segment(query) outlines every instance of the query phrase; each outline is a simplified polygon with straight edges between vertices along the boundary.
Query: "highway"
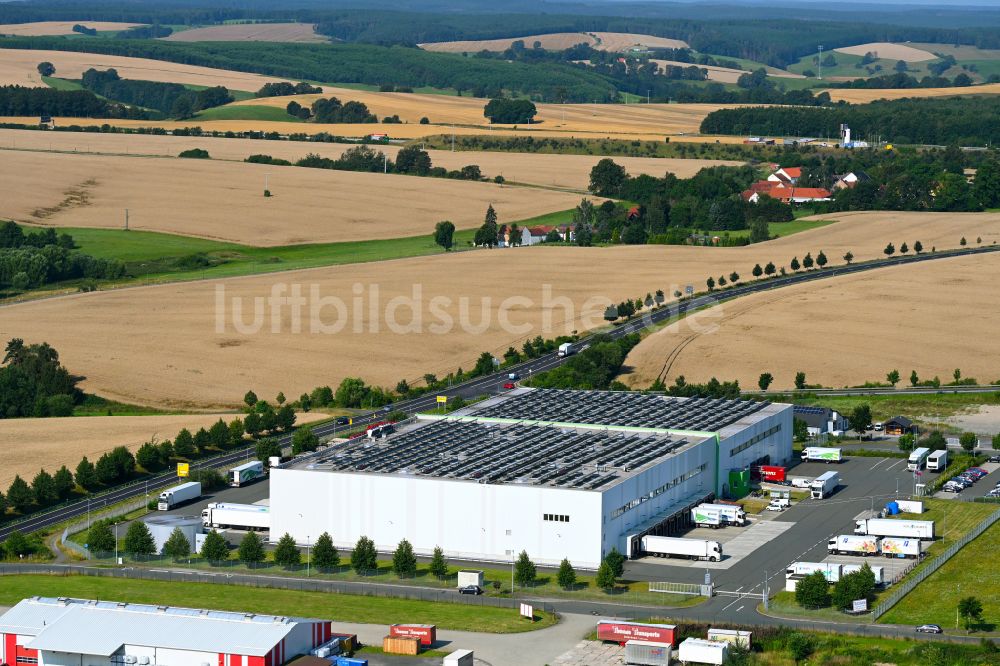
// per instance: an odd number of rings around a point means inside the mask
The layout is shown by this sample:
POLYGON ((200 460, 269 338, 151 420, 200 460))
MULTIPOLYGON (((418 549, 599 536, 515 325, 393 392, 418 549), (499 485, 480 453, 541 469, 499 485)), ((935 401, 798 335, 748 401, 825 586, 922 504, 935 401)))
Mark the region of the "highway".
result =
MULTIPOLYGON (((609 330, 605 333, 613 340, 669 321, 690 312, 708 307, 730 299, 789 286, 882 268, 998 251, 1000 247, 991 245, 904 256, 801 272, 783 276, 757 280, 730 288, 702 294, 649 311, 609 330)), ((31 532, 83 516, 92 507, 100 507, 136 498, 148 493, 153 494, 178 482, 174 472, 165 472, 142 481, 121 487, 52 509, 0 527, 0 542, 14 531, 31 532)), ((496 373, 472 379, 433 393, 395 403, 392 409, 415 413, 435 408, 437 395, 458 396, 469 399, 485 394, 499 392, 507 372, 516 372, 524 377, 553 368, 569 360, 552 352, 496 373)), ((244 447, 224 454, 196 461, 193 466, 218 468, 241 463, 253 454, 253 447, 244 447)), ((353 417, 352 429, 379 421, 382 412, 370 412, 353 417)), ((345 427, 329 422, 313 426, 313 431, 320 437, 332 436, 345 427)), ((573 345, 577 351, 586 348, 594 336, 589 334, 573 345)), ((284 434, 277 438, 282 447, 291 447, 291 434, 284 434)))

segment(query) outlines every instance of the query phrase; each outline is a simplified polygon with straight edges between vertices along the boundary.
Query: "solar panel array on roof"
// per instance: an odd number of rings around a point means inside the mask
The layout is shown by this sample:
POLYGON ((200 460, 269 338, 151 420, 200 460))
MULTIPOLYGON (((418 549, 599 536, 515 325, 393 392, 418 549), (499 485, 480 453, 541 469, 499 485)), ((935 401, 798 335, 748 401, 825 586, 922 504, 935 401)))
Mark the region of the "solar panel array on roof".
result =
POLYGON ((624 392, 607 392, 543 389, 537 389, 514 395, 474 413, 478 416, 511 419, 616 426, 625 426, 715 432, 747 416, 766 408, 768 402, 705 398, 679 398, 624 392))
POLYGON ((826 408, 794 405, 792 410, 796 413, 805 414, 811 414, 822 415, 826 413, 826 408))
POLYGON ((588 430, 519 424, 504 425, 475 421, 438 421, 428 425, 393 435, 376 443, 363 440, 356 440, 310 458, 305 469, 408 475, 472 481, 483 483, 544 485, 577 489, 596 490, 608 485, 688 444, 689 440, 660 434, 630 433, 592 429, 588 430))

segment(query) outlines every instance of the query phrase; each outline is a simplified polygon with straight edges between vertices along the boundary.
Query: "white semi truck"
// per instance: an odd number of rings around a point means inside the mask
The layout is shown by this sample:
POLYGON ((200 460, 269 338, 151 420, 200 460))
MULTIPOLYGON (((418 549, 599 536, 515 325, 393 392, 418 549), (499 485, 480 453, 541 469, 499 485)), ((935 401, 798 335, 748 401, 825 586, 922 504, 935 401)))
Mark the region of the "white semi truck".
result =
POLYGON ((881 554, 886 557, 915 558, 919 558, 922 551, 921 541, 918 539, 886 537, 881 540, 880 549, 881 554))
POLYGON ((838 463, 843 460, 841 448, 815 447, 807 447, 802 451, 801 460, 804 462, 813 462, 838 463))
POLYGON ((722 547, 719 542, 706 540, 646 535, 642 539, 642 549, 645 553, 660 557, 674 557, 692 559, 706 559, 712 561, 720 561, 722 557, 722 547))
POLYGON ((739 525, 743 525, 747 522, 745 510, 740 506, 725 504, 714 504, 702 503, 696 509, 715 512, 719 514, 725 524, 739 525))
POLYGON ((855 534, 875 536, 905 537, 930 540, 934 540, 934 521, 921 521, 886 519, 864 519, 856 521, 855 534))
POLYGON ((821 563, 807 562, 793 562, 786 570, 786 579, 796 576, 806 576, 819 571, 823 573, 828 582, 835 583, 840 579, 842 568, 842 564, 825 562, 821 563))
POLYGON ((864 556, 875 555, 879 554, 880 538, 864 535, 839 535, 830 539, 828 543, 828 552, 831 554, 854 555, 860 555, 864 556))
POLYGON ((188 482, 165 490, 159 495, 157 508, 161 511, 167 511, 183 503, 194 500, 202 496, 202 487, 200 482, 188 482))
POLYGON ((691 518, 697 527, 709 527, 715 529, 724 526, 725 520, 719 511, 706 508, 702 505, 691 509, 691 518))
POLYGON ((564 357, 574 354, 574 349, 572 343, 567 343, 559 344, 557 355, 560 357, 564 357))
POLYGON ((233 528, 245 530, 266 531, 271 529, 270 506, 213 502, 208 504, 202 512, 202 518, 203 526, 207 528, 233 528))
MULTIPOLYGON (((876 566, 874 567, 868 567, 871 569, 874 576, 876 585, 882 585, 884 582, 884 571, 883 567, 876 566)), ((855 573, 862 569, 863 565, 855 564, 846 564, 842 566, 841 573, 842 576, 846 576, 852 573, 855 573)))
POLYGON ((233 487, 239 487, 264 477, 264 464, 260 461, 255 461, 246 463, 228 470, 227 475, 229 485, 233 487))
POLYGON ((828 471, 816 478, 810 485, 811 497, 814 499, 823 499, 830 496, 836 489, 839 485, 840 481, 838 472, 832 471, 828 471))

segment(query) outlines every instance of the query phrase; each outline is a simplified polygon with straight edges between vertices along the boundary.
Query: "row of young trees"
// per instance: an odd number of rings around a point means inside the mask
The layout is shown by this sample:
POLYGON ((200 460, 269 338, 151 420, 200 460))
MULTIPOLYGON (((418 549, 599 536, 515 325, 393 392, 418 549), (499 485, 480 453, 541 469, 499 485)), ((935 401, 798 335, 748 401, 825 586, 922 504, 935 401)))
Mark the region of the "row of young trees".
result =
MULTIPOLYGON (((339 158, 329 158, 311 153, 295 162, 294 166, 337 170, 379 173, 390 173, 467 180, 482 180, 482 173, 479 165, 468 165, 456 170, 448 170, 442 167, 434 167, 428 153, 417 146, 404 147, 397 154, 394 160, 381 151, 376 150, 366 145, 362 145, 345 151, 339 158)), ((293 165, 290 161, 263 154, 254 154, 245 159, 246 162, 286 166, 293 165)))

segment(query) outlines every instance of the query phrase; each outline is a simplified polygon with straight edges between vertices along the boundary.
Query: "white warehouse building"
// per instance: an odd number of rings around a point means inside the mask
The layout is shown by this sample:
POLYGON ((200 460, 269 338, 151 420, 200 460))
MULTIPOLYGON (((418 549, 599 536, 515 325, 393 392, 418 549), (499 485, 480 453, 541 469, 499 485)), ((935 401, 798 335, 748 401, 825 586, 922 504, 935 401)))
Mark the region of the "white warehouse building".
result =
POLYGON ((730 472, 761 464, 782 464, 792 460, 792 406, 725 399, 679 398, 623 392, 520 389, 448 416, 425 416, 384 439, 361 438, 338 444, 271 470, 272 540, 288 533, 305 546, 326 531, 339 547, 352 547, 360 536, 369 536, 380 551, 391 551, 405 537, 419 554, 429 555, 437 545, 452 559, 504 562, 524 549, 537 564, 555 565, 567 557, 575 566, 594 569, 613 546, 630 556, 637 556, 642 535, 674 533, 688 526, 691 506, 726 493, 730 472))
POLYGON ((106 601, 34 597, 22 600, 0 617, 0 662, 11 666, 37 664, 41 666, 279 666, 294 657, 334 640, 330 621, 106 601))

